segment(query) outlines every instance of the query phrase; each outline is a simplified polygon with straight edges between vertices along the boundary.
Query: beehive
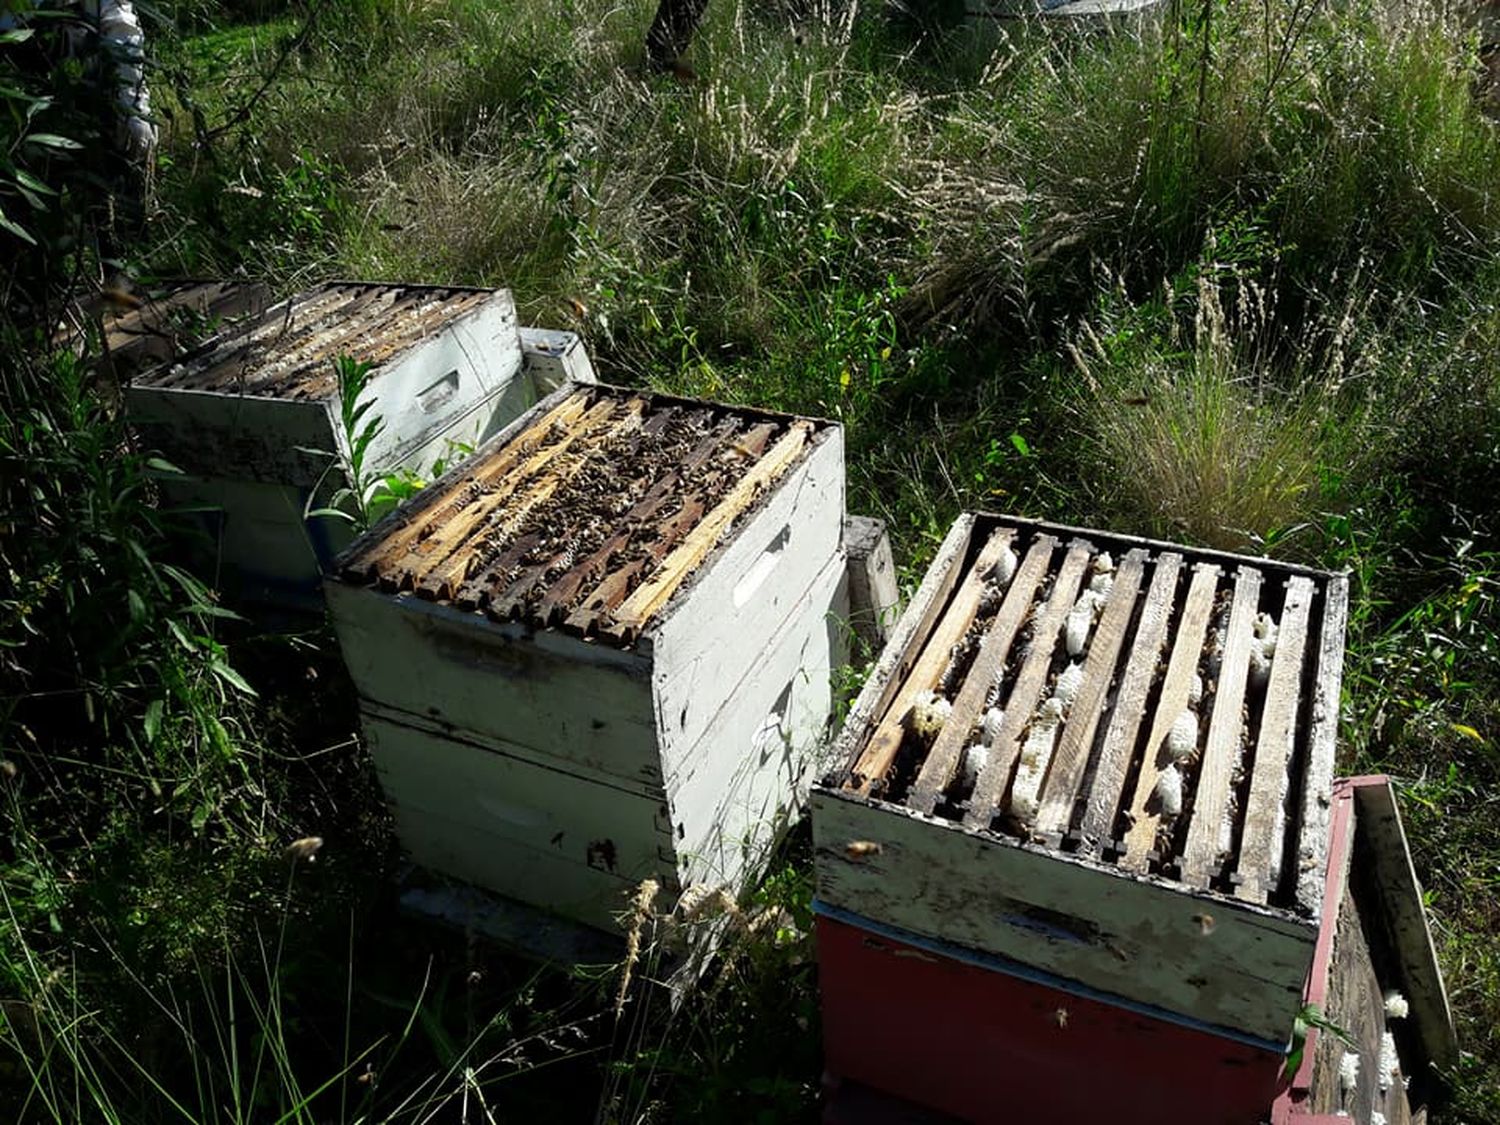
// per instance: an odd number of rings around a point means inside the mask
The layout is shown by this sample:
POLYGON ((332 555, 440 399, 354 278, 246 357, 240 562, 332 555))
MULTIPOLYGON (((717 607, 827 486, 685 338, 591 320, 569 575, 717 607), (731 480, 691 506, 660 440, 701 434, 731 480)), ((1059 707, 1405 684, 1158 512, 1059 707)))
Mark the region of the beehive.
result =
POLYGON ((1347 597, 1346 579, 1294 566, 983 514, 957 522, 833 748, 837 767, 812 794, 819 910, 829 918, 973 954, 1026 977, 1278 1054, 1290 1031, 1313 952, 1321 905, 1347 597))
POLYGON ((225 566, 242 596, 262 600, 315 598, 320 569, 352 537, 348 523, 331 517, 304 518, 347 484, 351 436, 344 432, 335 359, 343 354, 374 365, 360 402, 370 402, 383 427, 364 453, 363 473, 367 481, 403 468, 426 474, 436 461, 484 440, 535 403, 540 391, 523 373, 521 340, 509 292, 333 282, 273 306, 253 320, 212 338, 192 353, 136 379, 126 392, 128 415, 144 440, 186 475, 162 478, 169 503, 211 510, 215 568, 225 566))
POLYGON ((805 787, 806 763, 826 724, 844 586, 842 433, 837 425, 606 387, 560 389, 469 461, 351 546, 326 586, 328 604, 364 708, 367 733, 405 846, 419 863, 594 925, 608 928, 636 882, 655 877, 667 895, 693 881, 736 885, 805 787))

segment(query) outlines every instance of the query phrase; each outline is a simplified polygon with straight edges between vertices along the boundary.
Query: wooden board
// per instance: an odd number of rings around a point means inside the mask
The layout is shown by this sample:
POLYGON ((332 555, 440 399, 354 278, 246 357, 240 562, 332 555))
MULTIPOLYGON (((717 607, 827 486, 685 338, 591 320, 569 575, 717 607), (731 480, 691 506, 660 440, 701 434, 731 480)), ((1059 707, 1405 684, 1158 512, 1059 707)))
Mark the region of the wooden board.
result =
POLYGON ((1360 861, 1368 865, 1380 894, 1379 914, 1402 977, 1401 987, 1411 1006, 1411 1017, 1434 1064, 1445 1069, 1458 1062, 1458 1047, 1454 1022, 1426 915, 1420 883, 1417 878, 1393 788, 1388 780, 1383 784, 1360 785, 1356 790, 1362 848, 1360 861))
POLYGON ((1021 749, 1021 739, 1040 703, 1052 659, 1064 621, 1072 609, 1093 553, 1092 545, 1081 539, 1071 543, 1056 578, 1045 609, 1036 619, 1031 646, 1004 706, 1004 719, 976 785, 963 823, 969 828, 988 827, 1004 796, 1021 749))
POLYGON ((1173 552, 1159 557, 1130 653, 1125 674, 1112 705, 1110 721, 1104 737, 1080 829, 1080 849, 1086 855, 1097 855, 1103 845, 1112 840, 1131 759, 1145 711, 1148 694, 1155 680, 1161 653, 1166 641, 1182 558, 1173 552))
POLYGON ((1321 616, 1311 712, 1308 759, 1303 776, 1299 805, 1299 821, 1297 901, 1300 908, 1315 919, 1321 907, 1321 886, 1327 859, 1328 828, 1341 701, 1342 670, 1348 609, 1348 580, 1337 575, 1327 582, 1321 616))
MULTIPOLYGON (((1354 1121, 1369 1121, 1374 1110, 1384 1114, 1388 1125, 1410 1125, 1411 1117, 1406 1093, 1399 1080, 1382 1092, 1379 1067, 1382 1036, 1388 1026, 1383 999, 1385 989, 1379 979, 1364 925, 1375 905, 1366 903, 1362 909, 1352 884, 1346 886, 1337 914, 1337 930, 1329 976, 1329 987, 1323 1010, 1328 1019, 1349 1034, 1349 1044, 1332 1034, 1321 1033, 1314 1047, 1311 1109, 1319 1114, 1343 1111, 1354 1121), (1339 1070, 1346 1053, 1355 1053, 1360 1059, 1357 1081, 1353 1090, 1343 1090, 1339 1070)), ((1355 856, 1356 869, 1363 857, 1355 856)))
POLYGON ((1103 992, 1253 1036, 1277 1050, 1287 1039, 1313 953, 1316 927, 1274 912, 1213 894, 1191 892, 1153 877, 1124 877, 1114 868, 938 822, 905 809, 818 787, 813 792, 812 809, 818 901, 913 932, 1009 959, 1103 992))
MULTIPOLYGON (((414 501, 402 506, 365 534, 343 562, 345 577, 355 581, 378 576, 387 577, 399 584, 401 572, 421 564, 421 556, 411 557, 421 543, 460 513, 462 496, 455 497, 452 487, 439 489, 434 485, 423 491, 414 501)), ((501 451, 492 456, 474 459, 461 468, 462 490, 502 488, 518 463, 543 442, 554 426, 570 426, 588 410, 589 401, 586 392, 569 387, 546 400, 496 439, 501 451)))
POLYGON ((984 577, 1008 548, 1013 536, 1008 530, 1000 530, 989 538, 921 650, 921 656, 901 683, 854 767, 857 791, 868 794, 877 783, 883 781, 895 760, 905 733, 906 716, 919 695, 934 688, 949 660, 951 651, 968 630, 978 612, 985 586, 984 577))
POLYGON ((373 589, 329 580, 324 592, 344 659, 361 698, 483 736, 506 739, 604 773, 659 784, 664 781, 657 746, 649 663, 642 655, 590 644, 556 632, 530 632, 520 625, 496 625, 479 616, 406 595, 390 596, 373 589))
POLYGON ((1197 778, 1197 784, 1182 861, 1182 879, 1191 885, 1204 886, 1217 875, 1222 862, 1223 820, 1229 813, 1230 792, 1243 747, 1245 693, 1248 681, 1250 653, 1262 579, 1259 569, 1241 566, 1237 575, 1208 734, 1197 778))
POLYGON ((931 748, 906 803, 917 812, 931 813, 943 791, 951 781, 959 759, 983 711, 987 696, 997 682, 1008 658, 1014 640, 1032 607, 1039 586, 1045 575, 1056 542, 1045 536, 1030 547, 1005 593, 1003 601, 985 636, 983 644, 955 700, 950 717, 931 748))
POLYGON ((1261 903, 1278 880, 1285 849, 1285 817, 1283 812, 1289 780, 1289 768, 1295 744, 1297 719, 1310 610, 1315 591, 1311 581, 1298 575, 1289 579, 1278 630, 1277 645, 1266 689, 1239 852, 1237 896, 1261 903))
POLYGON ((884 647, 849 710, 841 729, 835 734, 817 774, 831 785, 851 777, 874 724, 888 711, 922 652, 926 641, 956 587, 972 537, 974 517, 963 514, 948 531, 922 581, 894 627, 884 647))
POLYGON ((1083 679, 1041 790, 1039 808, 1033 832, 1036 837, 1056 843, 1068 828, 1115 669, 1133 614, 1145 567, 1146 552, 1138 547, 1125 555, 1089 647, 1084 666, 1083 679))
POLYGON ((1220 568, 1209 563, 1199 563, 1195 567, 1181 619, 1177 627, 1172 654, 1162 685, 1150 733, 1144 748, 1134 796, 1127 816, 1130 826, 1126 833, 1120 865, 1126 871, 1142 872, 1147 869, 1161 819, 1154 800, 1158 778, 1168 762, 1166 739, 1173 725, 1187 708, 1193 679, 1199 663, 1212 611, 1220 568))

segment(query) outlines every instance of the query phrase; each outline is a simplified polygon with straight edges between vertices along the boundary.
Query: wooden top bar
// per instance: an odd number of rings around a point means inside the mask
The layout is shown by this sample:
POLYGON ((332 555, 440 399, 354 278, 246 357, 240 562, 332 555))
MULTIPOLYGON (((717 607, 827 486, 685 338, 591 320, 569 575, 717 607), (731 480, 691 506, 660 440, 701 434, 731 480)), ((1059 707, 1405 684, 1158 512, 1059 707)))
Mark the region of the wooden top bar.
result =
POLYGON ((556 628, 623 646, 631 643, 732 530, 806 455, 830 424, 598 385, 573 385, 541 404, 527 417, 354 544, 339 564, 341 580, 455 605, 496 619, 556 628))
POLYGON ((343 353, 378 366, 493 300, 511 304, 508 292, 427 286, 333 283, 294 296, 269 309, 257 321, 208 341, 201 349, 141 380, 144 385, 189 390, 245 392, 268 397, 308 400, 323 399, 337 392, 337 378, 331 362, 343 353))

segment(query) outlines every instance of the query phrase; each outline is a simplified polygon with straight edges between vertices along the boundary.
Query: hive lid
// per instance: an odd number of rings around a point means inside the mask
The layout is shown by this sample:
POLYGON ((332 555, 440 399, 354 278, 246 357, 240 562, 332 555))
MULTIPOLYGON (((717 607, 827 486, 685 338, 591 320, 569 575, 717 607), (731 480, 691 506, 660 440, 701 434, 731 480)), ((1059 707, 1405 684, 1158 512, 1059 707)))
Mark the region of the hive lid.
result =
POLYGON ((971 516, 908 613, 927 616, 896 634, 905 651, 884 658, 885 682, 868 686, 841 741, 843 769, 824 784, 839 793, 898 805, 940 821, 1111 865, 1122 874, 1159 876, 1192 890, 1231 893, 1246 901, 1317 914, 1332 779, 1347 595, 1343 576, 1273 562, 1001 516, 971 516))
POLYGON ((570 384, 546 400, 497 439, 352 545, 336 566, 340 580, 418 596, 484 614, 494 621, 518 621, 628 646, 736 528, 832 428, 832 423, 609 386, 570 384))
POLYGON ((299 294, 270 308, 254 322, 217 336, 179 362, 160 368, 137 385, 182 390, 206 391, 303 401, 327 399, 337 391, 337 377, 332 361, 344 353, 371 364, 377 371, 388 361, 486 305, 499 303, 514 323, 514 304, 509 291, 415 285, 333 282, 299 294))

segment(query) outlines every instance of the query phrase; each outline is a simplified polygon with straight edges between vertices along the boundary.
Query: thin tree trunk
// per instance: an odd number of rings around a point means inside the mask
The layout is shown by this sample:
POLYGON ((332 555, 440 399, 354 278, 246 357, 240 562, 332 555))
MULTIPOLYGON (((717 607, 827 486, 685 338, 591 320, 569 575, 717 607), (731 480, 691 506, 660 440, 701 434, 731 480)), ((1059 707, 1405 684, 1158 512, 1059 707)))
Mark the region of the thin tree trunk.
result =
POLYGON ((664 70, 672 67, 686 50, 709 0, 661 0, 646 37, 648 60, 654 68, 664 70))

